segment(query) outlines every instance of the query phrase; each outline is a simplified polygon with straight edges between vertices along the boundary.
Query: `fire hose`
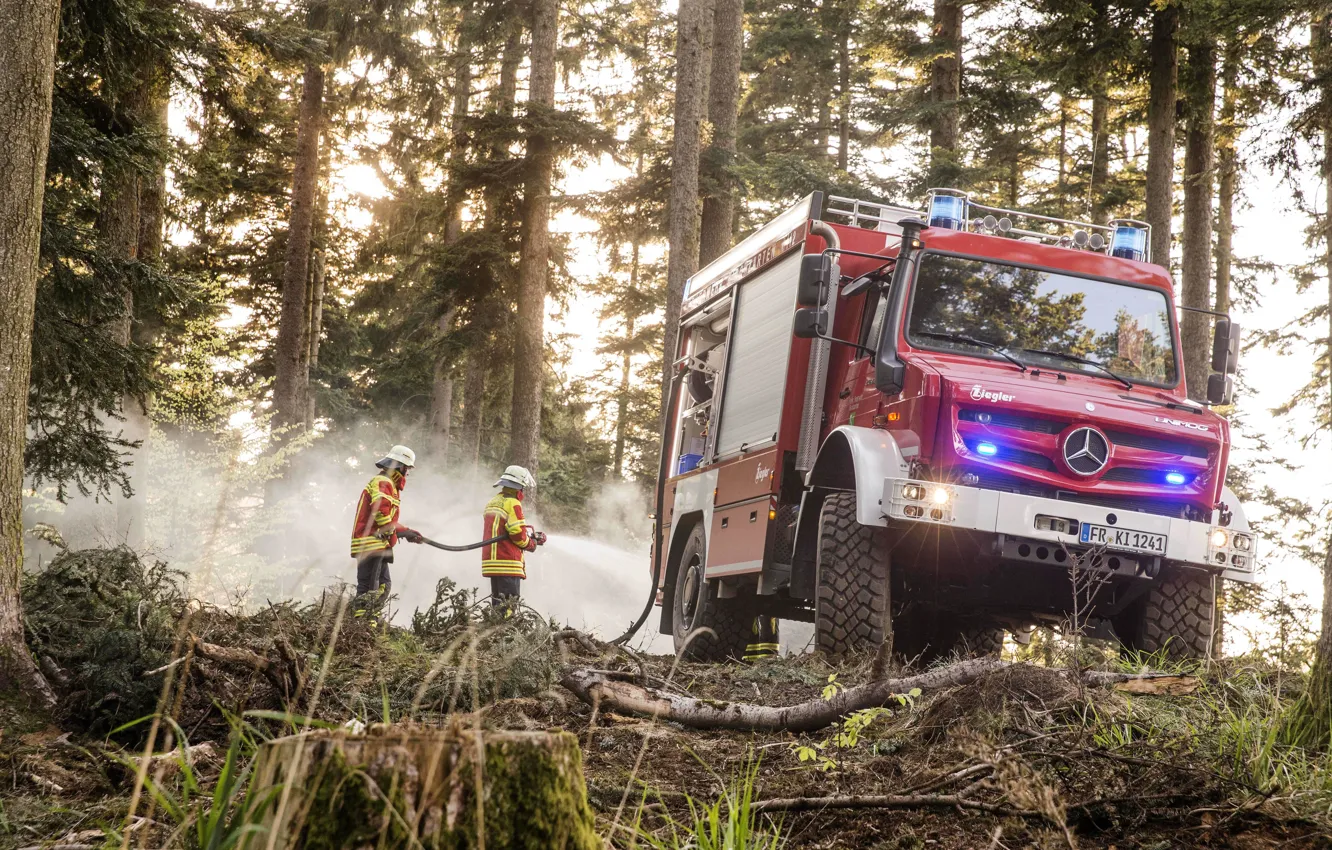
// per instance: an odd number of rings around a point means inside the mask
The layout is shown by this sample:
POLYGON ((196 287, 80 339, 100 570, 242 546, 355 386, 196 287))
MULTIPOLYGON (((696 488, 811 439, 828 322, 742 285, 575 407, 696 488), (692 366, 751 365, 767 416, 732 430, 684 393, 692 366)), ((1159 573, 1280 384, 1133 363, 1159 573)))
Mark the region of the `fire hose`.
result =
POLYGON ((667 443, 671 421, 671 404, 685 371, 677 370, 663 399, 664 414, 662 418, 662 433, 659 469, 655 493, 655 513, 653 527, 654 562, 651 586, 643 609, 638 618, 625 633, 610 642, 616 645, 624 644, 634 636, 646 621, 655 603, 667 554, 663 550, 662 520, 664 515, 664 490, 671 460, 668 456, 667 443))
MULTIPOLYGON (((457 552, 473 550, 509 539, 507 532, 475 543, 457 546, 440 543, 420 535, 420 542, 442 550, 457 552)), ((532 535, 539 545, 544 544, 546 537, 543 532, 533 532, 532 535)))

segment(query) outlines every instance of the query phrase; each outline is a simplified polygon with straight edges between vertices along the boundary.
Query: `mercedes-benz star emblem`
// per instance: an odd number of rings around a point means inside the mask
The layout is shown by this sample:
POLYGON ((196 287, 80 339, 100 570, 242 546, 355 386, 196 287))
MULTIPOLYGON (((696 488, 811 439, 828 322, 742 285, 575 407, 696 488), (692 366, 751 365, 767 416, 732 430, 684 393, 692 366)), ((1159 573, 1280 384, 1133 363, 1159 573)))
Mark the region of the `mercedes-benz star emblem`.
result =
POLYGON ((1069 468, 1078 475, 1089 476, 1100 472, 1107 464, 1109 457, 1109 443, 1103 434, 1091 427, 1081 427, 1070 432, 1064 441, 1063 452, 1065 460, 1069 468))

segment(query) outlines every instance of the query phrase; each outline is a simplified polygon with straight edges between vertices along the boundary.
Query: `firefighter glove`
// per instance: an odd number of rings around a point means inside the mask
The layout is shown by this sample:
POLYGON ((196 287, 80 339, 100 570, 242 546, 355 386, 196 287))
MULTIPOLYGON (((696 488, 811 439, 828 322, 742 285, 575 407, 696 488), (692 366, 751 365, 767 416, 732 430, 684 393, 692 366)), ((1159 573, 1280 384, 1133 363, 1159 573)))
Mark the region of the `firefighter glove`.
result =
POLYGON ((547 541, 547 535, 542 532, 532 532, 532 539, 536 546, 544 545, 547 541))
POLYGON ((419 544, 423 542, 423 536, 418 532, 412 529, 407 528, 403 528, 398 531, 399 536, 410 542, 419 544))

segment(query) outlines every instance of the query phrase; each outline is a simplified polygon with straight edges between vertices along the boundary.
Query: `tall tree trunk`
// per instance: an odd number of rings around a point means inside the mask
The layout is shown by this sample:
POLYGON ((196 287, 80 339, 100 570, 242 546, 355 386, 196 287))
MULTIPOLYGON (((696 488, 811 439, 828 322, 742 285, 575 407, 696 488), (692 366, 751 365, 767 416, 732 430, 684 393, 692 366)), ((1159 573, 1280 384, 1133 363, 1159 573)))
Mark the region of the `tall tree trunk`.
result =
POLYGON ((699 234, 698 183, 701 127, 703 112, 706 62, 713 20, 712 0, 680 0, 678 14, 676 52, 676 75, 670 197, 668 208, 667 294, 663 327, 662 418, 671 405, 668 396, 672 365, 677 357, 679 320, 685 282, 698 268, 699 252, 699 234))
POLYGON ((27 405, 31 367, 31 337, 38 272, 42 209, 51 114, 56 39, 59 16, 58 0, 7 0, 0 8, 0 125, 6 129, 0 141, 0 303, 5 307, 0 312, 0 469, 4 477, 0 489, 0 689, 49 707, 56 702, 49 686, 33 662, 25 644, 20 593, 23 562, 22 523, 23 458, 27 424, 27 405))
POLYGON ((931 185, 952 185, 959 172, 959 137, 960 133, 959 102, 961 93, 963 30, 964 9, 961 0, 934 0, 933 37, 933 57, 930 70, 930 98, 934 111, 930 124, 931 168, 931 185))
POLYGON ((1233 215, 1239 180, 1236 147, 1239 130, 1237 126, 1238 74, 1240 64, 1239 45, 1233 40, 1226 45, 1222 66, 1222 101, 1216 135, 1216 163, 1218 178, 1218 203, 1216 223, 1214 311, 1225 313, 1229 312, 1231 300, 1231 288, 1233 257, 1233 215))
MULTIPOLYGON (((313 375, 318 371, 326 279, 326 249, 322 246, 317 246, 312 260, 311 283, 311 318, 307 338, 307 360, 309 372, 313 375)), ((313 380, 307 386, 306 427, 312 428, 316 418, 317 410, 315 401, 313 380)))
MULTIPOLYGON (((544 369, 544 323, 546 290, 549 271, 549 224, 554 161, 554 142, 538 129, 529 135, 525 171, 521 246, 518 271, 517 325, 514 331, 513 393, 510 420, 510 462, 525 466, 535 475, 539 465, 540 423, 544 369)), ((528 108, 529 114, 538 125, 547 119, 546 114, 553 110, 555 97, 558 0, 533 0, 531 55, 528 108)))
POLYGON ((305 400, 308 381, 308 363, 302 355, 306 348, 309 263, 315 224, 316 195, 319 179, 319 149, 322 126, 325 71, 316 60, 309 60, 304 71, 298 117, 296 148, 282 290, 282 303, 275 349, 276 373, 273 393, 274 427, 300 427, 305 421, 305 400))
POLYGON ((731 246, 736 206, 736 183, 732 173, 736 149, 736 132, 738 120, 739 80, 743 46, 744 0, 716 0, 712 39, 710 82, 708 89, 708 120, 712 127, 711 143, 703 156, 703 164, 706 171, 708 191, 703 200, 699 242, 699 264, 705 265, 726 251, 731 246))
POLYGON ((1091 220, 1095 223, 1102 224, 1106 222, 1105 199, 1106 183, 1108 178, 1109 128, 1109 98, 1102 82, 1097 86, 1092 97, 1091 127, 1092 139, 1092 163, 1089 188, 1089 205, 1091 220))
POLYGON ((461 431, 457 445, 458 463, 465 472, 476 473, 479 460, 482 418, 484 403, 486 376, 485 345, 475 345, 468 354, 464 374, 461 431))
MULTIPOLYGON (((138 261, 141 236, 140 185, 151 176, 142 173, 138 162, 112 152, 103 158, 97 226, 101 253, 107 259, 126 264, 138 261)), ((116 105, 117 116, 126 134, 142 132, 146 129, 150 98, 150 80, 144 79, 135 83, 116 105)), ((143 542, 143 497, 132 494, 126 498, 114 500, 116 540, 137 549, 143 542)), ((126 394, 120 401, 121 422, 115 427, 124 439, 141 444, 147 437, 147 417, 143 399, 126 394)), ((112 336, 118 344, 128 347, 135 344, 135 301, 132 289, 122 281, 119 285, 122 306, 120 314, 110 325, 112 336)), ((130 453, 127 459, 132 467, 134 454, 130 453)))
MULTIPOLYGON (((1190 105, 1187 124, 1184 183, 1184 217, 1182 238, 1181 292, 1183 306, 1211 309, 1210 286, 1211 282, 1213 181, 1214 177, 1213 148, 1216 76, 1214 43, 1205 41, 1188 47, 1187 82, 1190 105)), ((1205 399, 1210 356, 1210 317, 1186 310, 1182 318, 1181 336, 1188 393, 1197 402, 1205 399)))
POLYGON ((1067 163, 1068 119, 1068 98, 1061 93, 1059 97, 1059 138, 1057 151, 1058 159, 1058 188, 1061 216, 1066 218, 1068 213, 1067 163))
MULTIPOLYGON (((618 479, 624 480, 624 460, 629 410, 629 401, 631 389, 631 355, 628 348, 622 353, 620 382, 617 389, 613 463, 614 473, 618 479)), ((631 259, 629 283, 630 291, 638 292, 640 273, 640 247, 639 236, 635 234, 631 246, 631 259)), ((634 332, 634 322, 631 316, 626 322, 626 339, 632 339, 634 332)), ((640 155, 638 172, 641 177, 642 170, 642 158, 640 155)))
MULTIPOLYGON (((1323 354, 1326 359, 1328 389, 1332 392, 1332 14, 1324 13, 1314 17, 1311 28, 1311 49, 1315 78, 1319 80, 1320 98, 1318 113, 1323 151, 1321 168, 1324 190, 1322 225, 1324 244, 1323 259, 1328 291, 1327 340, 1323 354)), ((1323 570, 1323 599, 1320 629, 1310 673, 1307 698, 1309 713, 1325 745, 1332 717, 1332 534, 1328 532, 1323 570)), ((1332 422, 1332 400, 1322 415, 1332 422)))
POLYGON ((1152 31, 1149 50, 1148 157, 1146 179, 1146 219, 1152 228, 1150 249, 1153 262, 1169 269, 1173 204, 1178 63, 1177 34, 1179 23, 1179 7, 1171 2, 1152 14, 1152 31))
POLYGON ((838 34, 838 134, 837 167, 840 172, 846 172, 849 167, 849 149, 851 130, 851 118, 852 96, 851 87, 852 73, 850 44, 852 32, 858 12, 857 0, 844 0, 838 34))
MULTIPOLYGON (((446 222, 444 240, 446 246, 457 242, 462 232, 462 216, 465 197, 461 177, 467 142, 466 121, 470 103, 472 79, 471 58, 471 3, 463 4, 455 49, 454 88, 451 118, 450 172, 446 189, 446 222)), ((454 357, 450 351, 441 351, 435 358, 432 378, 430 424, 432 452, 441 464, 447 462, 452 434, 454 383, 454 357)), ((442 336, 447 336, 452 330, 457 310, 456 306, 445 306, 436 324, 442 336)))

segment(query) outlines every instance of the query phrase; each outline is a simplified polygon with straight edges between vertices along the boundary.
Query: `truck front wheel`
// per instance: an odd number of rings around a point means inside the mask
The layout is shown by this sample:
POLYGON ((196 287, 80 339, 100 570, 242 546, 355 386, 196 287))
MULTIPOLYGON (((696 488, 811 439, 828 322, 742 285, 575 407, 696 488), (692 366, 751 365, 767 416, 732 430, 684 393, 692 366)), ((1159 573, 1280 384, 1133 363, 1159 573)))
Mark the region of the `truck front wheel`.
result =
POLYGON ((672 629, 675 651, 688 661, 721 662, 731 659, 742 659, 748 642, 753 616, 746 619, 740 600, 717 598, 717 582, 705 579, 706 555, 704 531, 700 524, 692 529, 683 551, 677 573, 672 608, 672 629), (689 639, 690 633, 702 628, 710 628, 715 635, 703 631, 689 639))
POLYGON ((891 629, 890 600, 890 545, 887 529, 859 524, 856 517, 856 495, 852 492, 833 492, 824 500, 820 516, 817 559, 816 642, 818 650, 834 656, 852 651, 877 649, 891 629))
POLYGON ((1144 597, 1114 620, 1115 630, 1127 650, 1151 653, 1164 651, 1169 658, 1186 660, 1207 658, 1213 645, 1214 630, 1219 628, 1216 604, 1216 590, 1221 578, 1204 573, 1188 570, 1162 572, 1144 597))

